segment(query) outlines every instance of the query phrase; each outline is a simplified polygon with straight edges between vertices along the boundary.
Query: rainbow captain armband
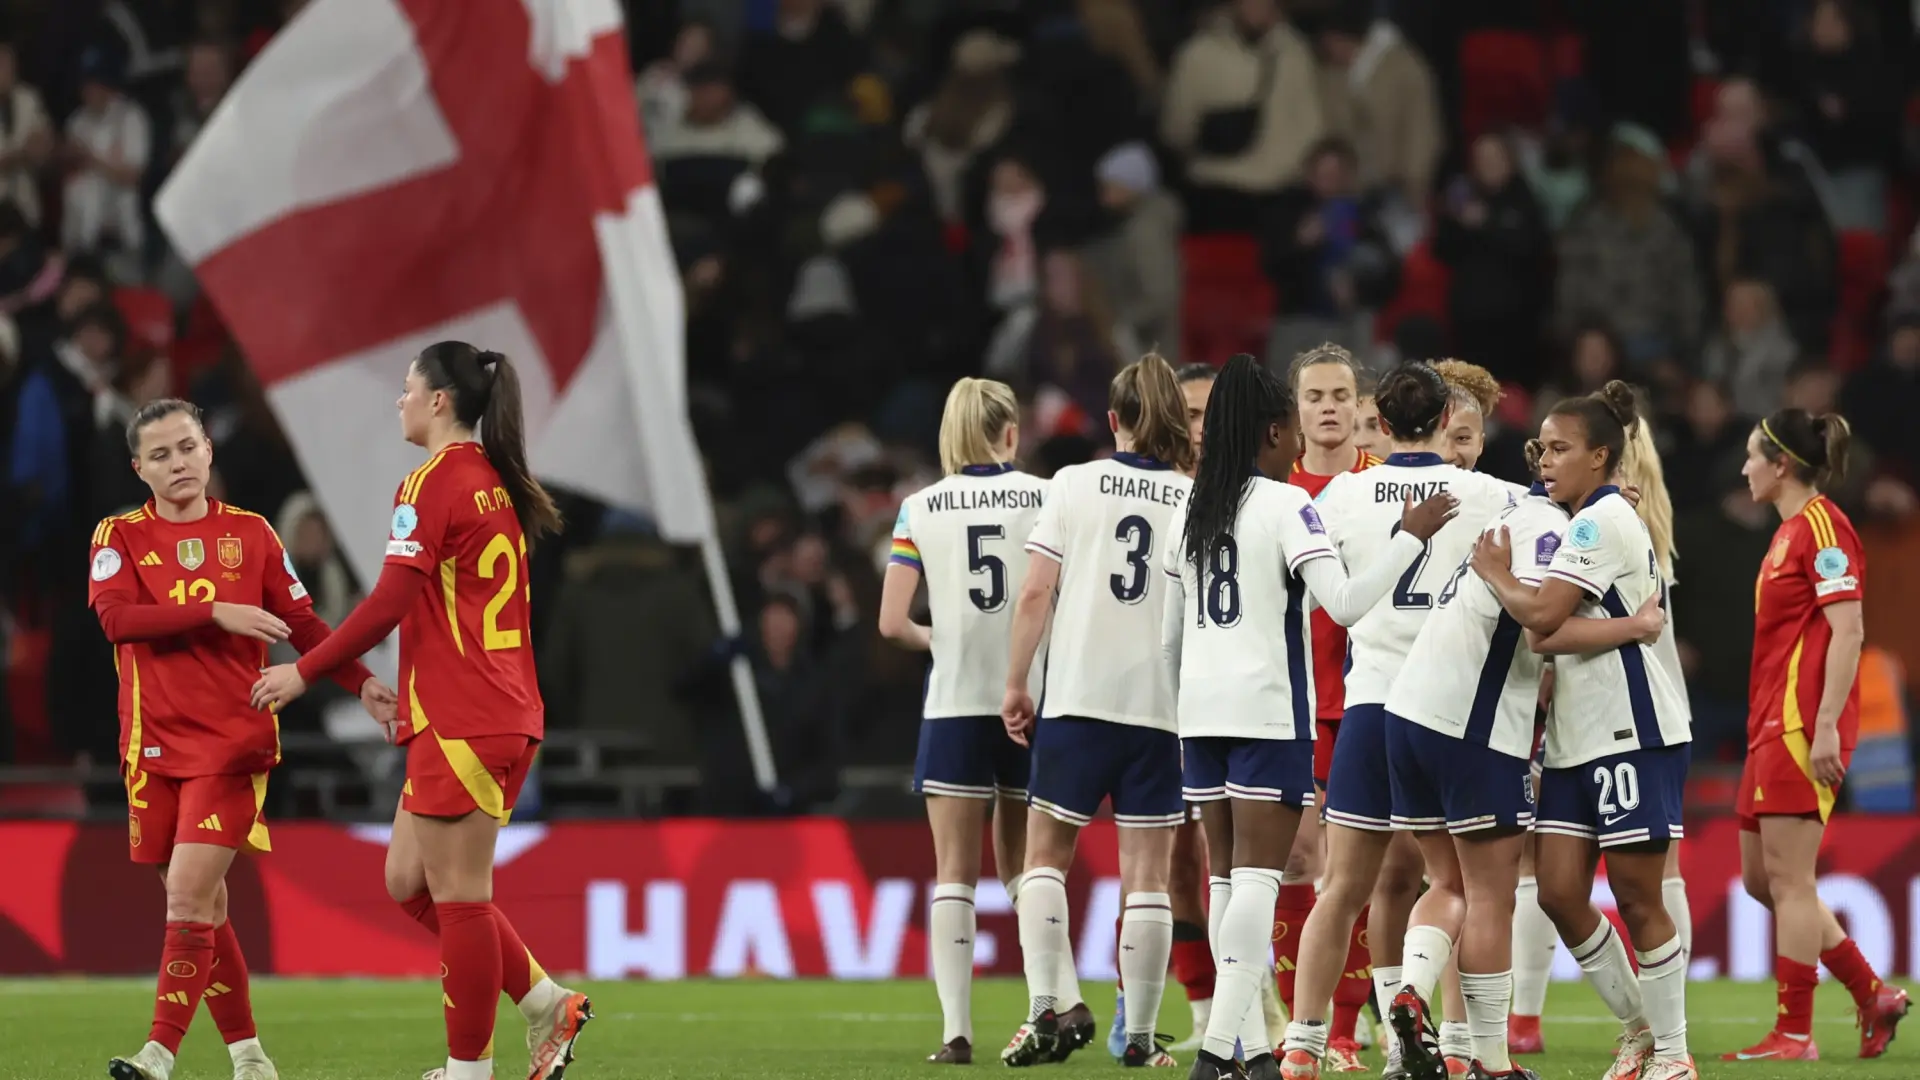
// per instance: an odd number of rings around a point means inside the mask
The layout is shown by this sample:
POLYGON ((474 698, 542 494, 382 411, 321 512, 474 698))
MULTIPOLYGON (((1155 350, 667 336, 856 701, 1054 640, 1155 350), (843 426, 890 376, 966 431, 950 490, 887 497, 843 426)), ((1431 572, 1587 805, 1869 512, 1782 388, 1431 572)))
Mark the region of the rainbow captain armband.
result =
POLYGON ((922 569, 921 557, 917 547, 910 538, 896 537, 893 538, 888 561, 918 570, 922 569))

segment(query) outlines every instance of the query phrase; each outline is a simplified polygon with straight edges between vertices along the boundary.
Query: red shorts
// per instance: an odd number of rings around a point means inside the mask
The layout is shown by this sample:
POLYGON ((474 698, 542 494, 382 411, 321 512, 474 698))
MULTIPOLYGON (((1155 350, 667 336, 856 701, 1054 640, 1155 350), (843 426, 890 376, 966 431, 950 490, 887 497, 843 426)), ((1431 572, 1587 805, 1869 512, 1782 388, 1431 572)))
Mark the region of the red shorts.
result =
MULTIPOLYGON (((1758 817, 1769 815, 1815 817, 1825 823, 1832 811, 1837 790, 1818 783, 1812 778, 1809 741, 1804 731, 1789 732, 1756 748, 1749 749, 1742 775, 1736 809, 1742 830, 1758 832, 1758 817)), ((1848 748, 1842 755, 1843 764, 1850 765, 1852 751, 1848 748)))
POLYGON ((182 778, 159 775, 135 769, 126 778, 130 858, 135 864, 167 865, 176 845, 197 843, 255 852, 271 850, 262 810, 267 787, 267 773, 218 775, 182 778))
POLYGON ((1313 756, 1313 778, 1316 784, 1324 790, 1329 778, 1335 742, 1340 723, 1340 718, 1323 718, 1316 718, 1316 726, 1313 756))
POLYGON ((443 737, 431 730, 408 741, 407 777, 400 804, 401 809, 422 816, 456 818, 478 810, 503 822, 509 818, 538 749, 539 741, 523 735, 488 735, 462 739, 443 737))

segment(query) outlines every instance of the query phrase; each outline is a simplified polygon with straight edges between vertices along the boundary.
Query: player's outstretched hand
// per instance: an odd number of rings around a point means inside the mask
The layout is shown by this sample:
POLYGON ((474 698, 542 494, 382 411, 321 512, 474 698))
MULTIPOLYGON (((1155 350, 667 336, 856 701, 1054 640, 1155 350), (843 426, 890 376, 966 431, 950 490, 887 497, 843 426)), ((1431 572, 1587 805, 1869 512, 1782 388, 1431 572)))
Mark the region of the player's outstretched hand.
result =
POLYGON ((1511 543, 1509 529, 1503 525, 1485 532, 1477 539, 1471 559, 1473 571, 1485 581, 1491 574, 1502 571, 1510 572, 1511 562, 1511 543))
POLYGON ((369 678, 360 687, 360 699, 367 712, 381 725, 387 742, 392 743, 396 737, 397 719, 397 692, 375 678, 369 678))
POLYGON ((1633 617, 1636 626, 1641 632, 1637 638, 1641 644, 1652 645, 1658 641, 1665 628, 1667 615, 1661 605, 1661 595, 1656 591, 1639 609, 1633 617))
POLYGON ((227 632, 265 642, 272 643, 286 640, 290 634, 289 627, 279 618, 255 606, 217 602, 213 602, 213 622, 227 632))
POLYGON ((251 700, 255 709, 280 709, 299 697, 305 692, 307 686, 299 674, 297 666, 292 664, 284 664, 263 669, 261 676, 252 689, 251 700))
POLYGON ((1401 530, 1410 533, 1423 541, 1428 540, 1458 513, 1458 500, 1453 496, 1442 491, 1415 506, 1409 495, 1404 502, 1401 530))
POLYGON ((1837 788, 1844 779, 1846 768, 1842 761, 1841 748, 1836 725, 1818 725, 1810 749, 1810 763, 1815 780, 1832 788, 1837 788))
POLYGON ((1030 734, 1034 723, 1035 707, 1032 697, 1025 689, 1010 688, 1006 691, 1001 711, 1001 717, 1010 738, 1019 745, 1026 747, 1030 745, 1030 734))

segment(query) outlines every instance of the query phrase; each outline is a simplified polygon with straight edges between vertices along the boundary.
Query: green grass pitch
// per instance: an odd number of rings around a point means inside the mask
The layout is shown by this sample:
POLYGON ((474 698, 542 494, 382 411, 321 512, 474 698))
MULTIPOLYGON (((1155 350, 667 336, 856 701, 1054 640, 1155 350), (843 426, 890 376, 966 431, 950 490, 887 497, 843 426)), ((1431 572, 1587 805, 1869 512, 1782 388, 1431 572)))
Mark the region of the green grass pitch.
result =
MULTIPOLYGON (((921 1061, 939 1042, 940 1018, 931 983, 699 982, 578 984, 593 996, 597 1018, 583 1037, 567 1080, 689 1080, 782 1077, 840 1080, 925 1077, 937 1070, 921 1061)), ((259 979, 252 986, 262 1040, 285 1080, 410 1080, 442 1062, 444 1053, 437 986, 433 983, 259 979)), ((139 1048, 150 1017, 151 979, 0 980, 0 1080, 56 1080, 104 1076, 107 1058, 139 1048)), ((1720 1063, 1717 1054, 1754 1043, 1770 1025, 1774 1003, 1771 985, 1716 982, 1690 985, 1690 1039, 1704 1077, 1764 1080, 1838 1077, 1878 1080, 1920 1077, 1920 1025, 1879 1061, 1859 1062, 1851 1002, 1837 985, 1821 986, 1814 1030, 1826 1059, 1819 1064, 1720 1063)), ((1546 1056, 1522 1060, 1548 1080, 1596 1080, 1609 1060, 1613 1026, 1590 991, 1578 984, 1555 984, 1548 1008, 1546 1056)), ((973 1071, 998 1071, 997 1050, 1021 1016, 1024 989, 1014 980, 990 980, 975 985, 977 1063, 973 1071)), ((217 1080, 230 1076, 230 1063, 204 1009, 190 1032, 174 1075, 179 1080, 217 1080)), ((496 1080, 524 1077, 523 1022, 509 1005, 501 1010, 496 1080)), ((1063 1066, 1041 1067, 1040 1075, 1113 1076, 1117 1067, 1096 1045, 1063 1066)), ((1164 1029, 1184 1038, 1189 1028, 1184 1001, 1174 985, 1164 1012, 1164 1029)), ((1111 988, 1087 985, 1096 1013, 1111 1010, 1111 988)), ((1377 1073, 1380 1057, 1371 1050, 1366 1057, 1377 1073)))

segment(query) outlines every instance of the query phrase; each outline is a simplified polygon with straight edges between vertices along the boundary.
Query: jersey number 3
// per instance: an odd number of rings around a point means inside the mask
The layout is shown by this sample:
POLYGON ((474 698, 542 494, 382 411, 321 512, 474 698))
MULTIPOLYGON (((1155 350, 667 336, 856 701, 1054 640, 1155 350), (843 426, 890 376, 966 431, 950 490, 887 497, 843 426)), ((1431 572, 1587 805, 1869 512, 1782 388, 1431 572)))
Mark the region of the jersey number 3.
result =
MULTIPOLYGON (((501 629, 498 624, 499 613, 509 602, 519 582, 521 564, 525 559, 525 540, 521 538, 517 559, 514 544, 505 533, 498 533, 484 548, 478 563, 478 571, 481 579, 489 581, 500 579, 499 587, 484 607, 482 623, 484 650, 493 651, 517 648, 523 643, 522 630, 515 628, 501 629), (504 574, 499 568, 504 559, 504 574)), ((454 600, 449 581, 447 598, 450 608, 454 600)), ((530 584, 522 590, 530 603, 530 584)))
POLYGON ((1123 603, 1136 604, 1147 594, 1153 539, 1152 525, 1141 515, 1129 515, 1118 522, 1115 532, 1115 539, 1129 545, 1125 558, 1131 572, 1127 575, 1117 574, 1110 575, 1110 587, 1114 596, 1123 603))

